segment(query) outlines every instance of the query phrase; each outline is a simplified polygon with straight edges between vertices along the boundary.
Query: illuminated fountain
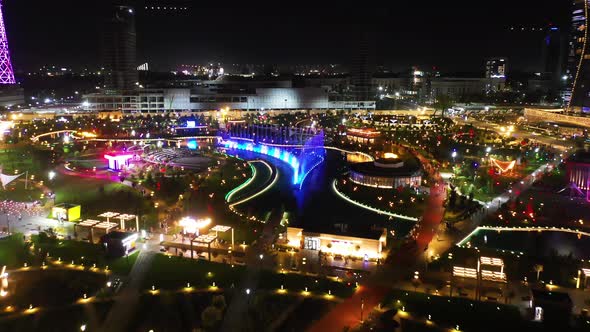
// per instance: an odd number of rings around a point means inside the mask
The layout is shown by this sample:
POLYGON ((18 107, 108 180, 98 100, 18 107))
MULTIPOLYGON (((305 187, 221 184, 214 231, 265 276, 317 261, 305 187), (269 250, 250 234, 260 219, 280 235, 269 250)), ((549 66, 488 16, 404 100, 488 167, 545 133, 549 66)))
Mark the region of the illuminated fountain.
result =
POLYGON ((293 171, 293 176, 292 183, 301 189, 303 182, 309 173, 324 160, 325 155, 324 142, 324 135, 322 130, 320 132, 308 140, 304 146, 300 148, 273 146, 262 143, 257 143, 252 140, 248 139, 233 138, 222 142, 223 146, 228 149, 240 150, 263 154, 277 159, 289 165, 293 171))

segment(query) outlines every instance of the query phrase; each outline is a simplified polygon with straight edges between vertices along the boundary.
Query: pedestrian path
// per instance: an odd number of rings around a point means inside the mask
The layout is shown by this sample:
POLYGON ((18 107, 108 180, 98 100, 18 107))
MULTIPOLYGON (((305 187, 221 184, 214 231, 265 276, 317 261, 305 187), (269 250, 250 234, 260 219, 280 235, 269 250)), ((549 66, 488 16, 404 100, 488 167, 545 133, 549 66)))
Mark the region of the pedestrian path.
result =
POLYGON ((155 254, 153 251, 141 251, 128 277, 126 284, 107 315, 102 327, 99 331, 110 332, 121 332, 128 331, 128 325, 133 319, 139 304, 140 296, 142 290, 141 286, 145 276, 150 267, 155 254))

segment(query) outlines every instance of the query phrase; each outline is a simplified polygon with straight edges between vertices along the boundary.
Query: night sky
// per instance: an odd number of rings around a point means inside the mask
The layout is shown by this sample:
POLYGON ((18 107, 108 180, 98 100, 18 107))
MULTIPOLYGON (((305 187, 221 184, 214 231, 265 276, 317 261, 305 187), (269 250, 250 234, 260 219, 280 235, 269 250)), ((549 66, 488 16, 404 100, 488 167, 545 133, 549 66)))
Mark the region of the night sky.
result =
MULTIPOLYGON (((138 63, 148 62, 159 69, 169 69, 180 63, 199 63, 211 61, 249 63, 309 64, 322 63, 347 63, 353 51, 351 37, 353 29, 369 29, 376 40, 376 58, 378 64, 393 66, 396 71, 415 65, 430 67, 435 66, 444 71, 480 71, 485 57, 508 56, 512 69, 533 71, 540 69, 543 32, 513 32, 510 27, 540 28, 551 23, 567 28, 570 0, 418 1, 390 1, 388 5, 368 4, 372 7, 361 8, 362 2, 355 1, 356 6, 344 2, 330 6, 316 3, 287 1, 259 4, 250 1, 243 5, 230 7, 229 3, 186 0, 149 0, 149 5, 156 3, 189 6, 190 10, 183 13, 146 13, 143 8, 148 0, 137 1, 138 63)), ((14 66, 19 70, 33 70, 43 64, 53 64, 61 66, 96 66, 99 62, 99 10, 108 0, 3 0, 5 17, 14 66)))

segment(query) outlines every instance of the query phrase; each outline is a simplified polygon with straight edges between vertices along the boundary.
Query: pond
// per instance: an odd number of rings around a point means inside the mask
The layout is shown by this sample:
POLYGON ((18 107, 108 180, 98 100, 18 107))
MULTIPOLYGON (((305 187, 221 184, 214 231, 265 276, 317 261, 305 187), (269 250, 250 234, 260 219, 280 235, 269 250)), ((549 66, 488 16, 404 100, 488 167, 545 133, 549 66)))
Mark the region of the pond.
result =
POLYGON ((289 181, 293 171, 286 164, 273 158, 245 151, 229 150, 230 155, 237 155, 245 160, 263 159, 272 164, 279 170, 279 180, 273 189, 258 197, 254 200, 246 203, 249 209, 266 209, 270 210, 274 207, 281 206, 290 212, 291 219, 289 224, 299 227, 305 227, 321 226, 328 229, 335 224, 344 224, 349 225, 351 229, 357 227, 368 229, 372 225, 394 229, 397 236, 404 236, 414 226, 414 222, 397 219, 391 219, 387 216, 364 209, 347 202, 335 194, 332 187, 333 181, 343 173, 347 171, 345 156, 339 152, 327 150, 325 162, 312 170, 306 178, 300 190, 289 181))

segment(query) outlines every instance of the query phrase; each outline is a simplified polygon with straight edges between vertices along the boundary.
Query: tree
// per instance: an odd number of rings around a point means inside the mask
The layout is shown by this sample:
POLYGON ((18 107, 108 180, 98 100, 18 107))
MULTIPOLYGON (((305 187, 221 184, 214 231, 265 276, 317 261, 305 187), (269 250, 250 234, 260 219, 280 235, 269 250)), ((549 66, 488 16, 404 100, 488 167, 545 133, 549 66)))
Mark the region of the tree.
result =
POLYGON ((451 97, 447 95, 439 95, 441 96, 437 96, 435 103, 433 105, 435 109, 435 113, 432 115, 435 115, 437 110, 441 110, 441 118, 444 118, 446 110, 450 108, 454 105, 454 103, 451 97))
POLYGON ((217 295, 212 298, 212 305, 218 309, 222 311, 225 309, 226 305, 226 303, 224 295, 217 295))
POLYGON ((455 190, 453 190, 455 189, 451 190, 449 197, 449 206, 451 209, 455 207, 457 196, 457 194, 455 190))
POLYGON ((201 314, 201 318, 202 322, 204 328, 208 330, 213 330, 221 320, 222 316, 221 311, 217 308, 214 306, 207 306, 209 307, 205 308, 201 314))
POLYGON ((543 265, 539 264, 537 264, 533 266, 534 270, 537 274, 537 281, 539 281, 541 271, 542 273, 544 269, 543 265))

